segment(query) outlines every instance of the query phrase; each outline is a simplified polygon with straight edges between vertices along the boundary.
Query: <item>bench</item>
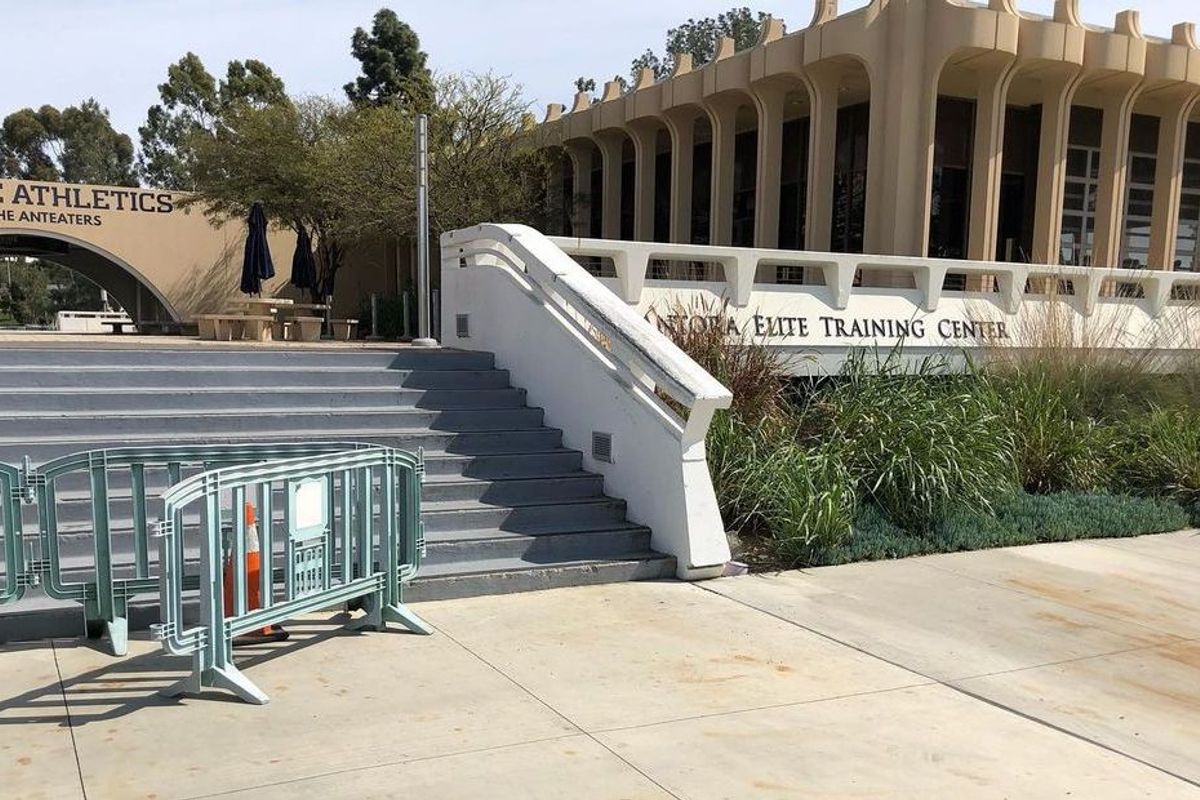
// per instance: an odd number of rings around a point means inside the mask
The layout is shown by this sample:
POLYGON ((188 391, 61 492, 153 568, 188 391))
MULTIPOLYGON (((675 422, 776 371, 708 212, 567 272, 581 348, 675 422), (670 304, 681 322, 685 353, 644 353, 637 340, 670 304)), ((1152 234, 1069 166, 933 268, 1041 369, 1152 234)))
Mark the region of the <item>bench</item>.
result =
POLYGON ((356 338, 356 331, 359 320, 355 319, 332 319, 330 322, 332 338, 337 341, 349 341, 356 338))
POLYGON ((110 328, 112 333, 118 335, 128 332, 133 333, 137 333, 137 328, 134 322, 128 319, 122 320, 99 320, 99 326, 110 328))
POLYGON ((274 317, 269 315, 227 314, 204 314, 194 317, 198 327, 199 338, 218 341, 232 341, 246 338, 256 341, 270 341, 274 317))
POLYGON ((306 342, 312 342, 319 341, 321 337, 321 329, 324 321, 322 317, 304 316, 295 316, 285 322, 285 326, 290 327, 289 333, 291 339, 306 342))

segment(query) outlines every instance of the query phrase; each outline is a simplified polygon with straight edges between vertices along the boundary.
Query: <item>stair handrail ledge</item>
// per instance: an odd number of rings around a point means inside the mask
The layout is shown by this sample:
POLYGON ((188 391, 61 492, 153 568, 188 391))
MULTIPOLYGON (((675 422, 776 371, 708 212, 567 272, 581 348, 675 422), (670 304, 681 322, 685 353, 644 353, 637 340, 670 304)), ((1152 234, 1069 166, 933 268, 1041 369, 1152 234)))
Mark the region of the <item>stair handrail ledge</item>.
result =
POLYGON ((510 224, 483 224, 473 228, 450 232, 443 236, 443 246, 461 248, 460 257, 483 254, 496 256, 529 277, 549 298, 559 300, 563 309, 578 314, 585 322, 610 340, 612 354, 635 376, 645 375, 652 383, 649 389, 662 391, 689 411, 682 437, 687 444, 703 440, 713 411, 731 407, 732 393, 685 353, 666 336, 544 235, 529 226, 510 224), (500 250, 487 246, 492 243, 502 245, 500 250), (517 258, 511 258, 504 248, 517 258))
POLYGON ((586 468, 604 475, 606 491, 626 501, 629 519, 651 528, 652 548, 676 556, 678 576, 688 580, 720 575, 730 555, 707 464, 703 440, 716 411, 732 405, 732 394, 646 319, 540 232, 523 225, 488 223, 442 235, 442 344, 467 349, 490 350, 534 404, 542 407, 549 425, 562 429, 565 445, 584 452, 586 468), (608 433, 616 451, 607 462, 593 452, 596 434, 608 433))

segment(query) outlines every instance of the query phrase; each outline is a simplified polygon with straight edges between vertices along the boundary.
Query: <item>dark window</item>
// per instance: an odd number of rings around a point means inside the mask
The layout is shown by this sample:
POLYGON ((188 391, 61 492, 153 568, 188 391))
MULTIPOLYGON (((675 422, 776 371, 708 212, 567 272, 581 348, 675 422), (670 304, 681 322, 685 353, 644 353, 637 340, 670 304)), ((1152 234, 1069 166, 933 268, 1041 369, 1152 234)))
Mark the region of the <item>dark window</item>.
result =
POLYGON ((800 249, 806 246, 805 239, 807 175, 809 140, 809 117, 784 122, 782 133, 782 150, 780 196, 779 247, 783 249, 800 249))
POLYGON ((748 247, 754 245, 755 192, 757 165, 757 131, 751 130, 735 135, 735 144, 733 199, 733 216, 731 242, 733 246, 748 247))
POLYGON ((938 97, 937 106, 930 204, 930 221, 928 251, 930 256, 946 258, 966 258, 970 196, 970 174, 973 137, 974 101, 947 97, 938 97))
POLYGON ((859 253, 863 252, 869 125, 869 102, 842 108, 838 110, 833 189, 831 250, 835 252, 859 253))

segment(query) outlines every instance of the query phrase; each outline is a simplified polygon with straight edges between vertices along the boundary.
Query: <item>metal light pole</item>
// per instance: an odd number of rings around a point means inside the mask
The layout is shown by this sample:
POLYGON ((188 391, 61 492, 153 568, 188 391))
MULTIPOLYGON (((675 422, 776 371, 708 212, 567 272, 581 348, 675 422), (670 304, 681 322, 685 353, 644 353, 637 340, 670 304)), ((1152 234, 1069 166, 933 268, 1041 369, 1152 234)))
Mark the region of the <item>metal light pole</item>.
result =
POLYGON ((425 347, 437 346, 437 341, 431 336, 430 325, 431 306, 430 300, 429 250, 428 193, 428 117, 424 114, 418 114, 416 122, 417 195, 417 276, 418 338, 413 340, 413 345, 425 347))

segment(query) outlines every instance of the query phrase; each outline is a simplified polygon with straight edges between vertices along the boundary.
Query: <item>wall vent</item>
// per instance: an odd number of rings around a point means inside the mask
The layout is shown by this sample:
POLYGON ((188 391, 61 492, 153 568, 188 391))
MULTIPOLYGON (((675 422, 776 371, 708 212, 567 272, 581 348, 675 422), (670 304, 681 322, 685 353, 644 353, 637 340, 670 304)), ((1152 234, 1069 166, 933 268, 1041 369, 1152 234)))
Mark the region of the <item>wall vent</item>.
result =
POLYGON ((607 463, 614 463, 612 434, 594 431, 592 435, 592 456, 595 460, 607 463))
POLYGON ((469 338, 469 315, 465 314, 456 315, 456 334, 458 338, 469 338))

